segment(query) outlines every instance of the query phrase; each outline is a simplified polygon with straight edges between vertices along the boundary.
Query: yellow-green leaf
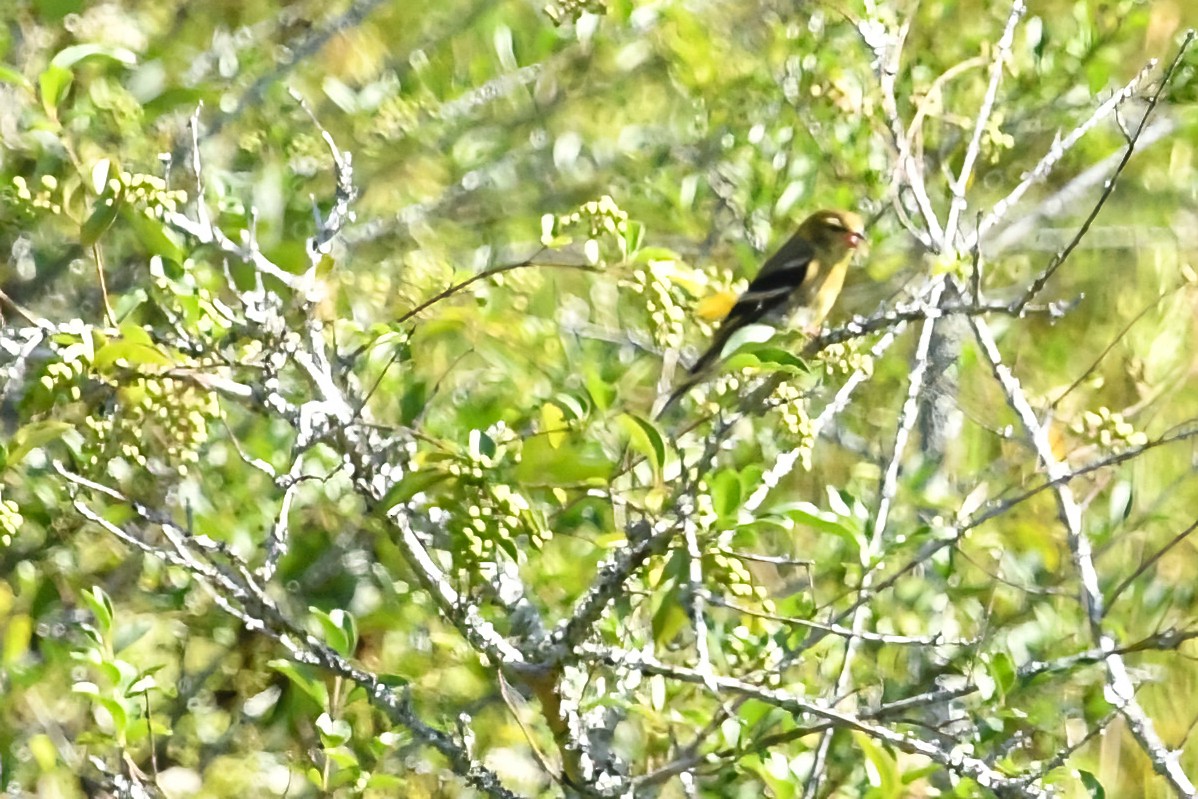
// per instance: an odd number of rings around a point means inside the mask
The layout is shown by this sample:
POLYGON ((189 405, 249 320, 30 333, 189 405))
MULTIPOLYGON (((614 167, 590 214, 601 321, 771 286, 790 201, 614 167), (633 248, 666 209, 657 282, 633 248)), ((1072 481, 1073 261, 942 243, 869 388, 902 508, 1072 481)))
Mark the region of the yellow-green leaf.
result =
POLYGON ((21 428, 14 434, 8 454, 8 461, 10 465, 18 463, 32 450, 59 438, 68 431, 74 429, 72 425, 62 421, 42 421, 32 423, 21 428))
POLYGON ((565 415, 559 405, 552 402, 548 402, 542 405, 540 414, 541 418, 542 432, 546 437, 552 449, 558 449, 566 439, 567 428, 565 415))

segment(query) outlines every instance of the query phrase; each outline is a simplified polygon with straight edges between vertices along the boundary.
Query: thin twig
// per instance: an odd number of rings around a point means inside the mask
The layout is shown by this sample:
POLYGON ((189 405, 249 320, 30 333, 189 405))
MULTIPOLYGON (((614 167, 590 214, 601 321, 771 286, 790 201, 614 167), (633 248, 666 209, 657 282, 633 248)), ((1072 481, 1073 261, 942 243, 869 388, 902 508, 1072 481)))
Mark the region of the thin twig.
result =
POLYGON ((1069 257, 1087 233, 1114 190, 1118 179, 1136 151, 1137 143, 1166 89, 1169 85, 1184 56, 1196 35, 1192 29, 1187 33, 1174 59, 1164 72, 1157 90, 1147 98, 1145 110, 1136 128, 1129 136, 1124 153, 1111 175, 1106 181, 1102 192, 1070 242, 1052 258, 1044 270, 1033 281, 1029 290, 1012 307, 1012 311, 1018 313, 1040 292, 1055 273, 1069 257))
MULTIPOLYGON (((897 495, 899 471, 910 435, 915 426, 919 413, 919 405, 929 361, 929 354, 937 322, 931 318, 924 322, 908 376, 908 391, 900 413, 891 456, 883 473, 877 505, 871 519, 869 538, 858 555, 864 571, 858 589, 859 599, 850 624, 851 635, 845 639, 844 654, 832 696, 846 696, 849 692, 852 670, 868 614, 865 598, 872 594, 872 585, 877 573, 874 565, 880 562, 891 507, 897 495)), ((817 796, 823 776, 824 766, 831 743, 831 736, 825 733, 817 747, 810 776, 805 787, 804 798, 813 799, 817 796)), ((933 307, 938 304, 945 289, 946 281, 943 276, 935 283, 927 303, 933 307)), ((803 649, 807 649, 826 635, 826 631, 816 630, 804 643, 803 649)))
MULTIPOLYGON (((1135 688, 1122 657, 1113 654, 1104 660, 1107 674, 1107 698, 1127 721, 1133 736, 1157 773, 1165 779, 1179 797, 1193 797, 1197 795, 1193 784, 1180 766, 1178 753, 1169 750, 1154 730, 1152 722, 1136 700, 1135 688)), ((1058 515, 1065 527, 1074 565, 1078 573, 1082 600, 1092 636, 1102 651, 1112 653, 1117 647, 1115 639, 1103 629, 1104 603, 1098 574, 1093 558, 1092 545, 1084 529, 1081 509, 1068 485, 1062 482, 1054 486, 1058 515)), ((1068 473, 1068 466, 1057 459, 1052 448, 1047 425, 1041 424, 1025 395, 1017 378, 1003 362, 993 337, 983 319, 972 319, 971 323, 983 353, 1010 406, 1020 421, 1050 479, 1055 481, 1068 473)))
POLYGON ((956 241, 960 217, 967 207, 965 190, 973 175, 973 169, 980 152, 981 141, 989 124, 1006 60, 1010 56, 1016 25, 1027 9, 1023 0, 1014 0, 1003 32, 995 47, 995 52, 991 67, 989 83, 975 121, 971 139, 965 152, 961 168, 955 180, 950 181, 949 187, 952 198, 944 229, 944 244, 947 249, 953 247, 956 241))
MULTIPOLYGON (((882 111, 891 135, 891 143, 897 152, 892 183, 897 186, 896 203, 902 198, 904 186, 909 190, 920 212, 927 232, 922 231, 912 224, 906 225, 910 233, 928 249, 938 248, 943 239, 943 231, 931 203, 924 181, 924 166, 911 155, 911 141, 900 117, 897 101, 896 84, 900 66, 902 50, 909 28, 905 21, 896 32, 887 30, 873 0, 866 4, 866 18, 857 23, 858 34, 874 54, 874 69, 878 79, 882 111)), ((901 213, 899 218, 906 219, 901 213)))
POLYGON ((1032 186, 1048 177, 1060 160, 1091 130, 1102 120, 1109 116, 1124 102, 1132 97, 1157 62, 1152 58, 1135 77, 1094 110, 1089 117, 1062 138, 1056 138, 1045 154, 1032 170, 1024 175, 1020 183, 990 209, 973 232, 969 233, 966 240, 966 248, 973 248, 980 239, 1005 217, 1010 210, 1032 186))
POLYGON ((1120 343, 1132 328, 1162 301, 1171 295, 1188 287, 1185 283, 1162 292, 1158 297, 1143 308, 1123 326, 1121 330, 1114 336, 1103 350, 1081 374, 1049 404, 1049 408, 1053 410, 1094 372, 1116 345, 1120 343))
POLYGON ((1166 544, 1148 558, 1115 588, 1109 594, 1105 599, 1108 609, 1117 600, 1121 593, 1125 590, 1140 576, 1175 546, 1183 541, 1198 528, 1198 519, 1190 526, 1176 535, 1166 544))
MULTIPOLYGON (((985 788, 1002 792, 1003 796, 1043 798, 1047 795, 1040 789, 1022 784, 998 771, 983 761, 958 750, 950 752, 930 742, 871 723, 860 717, 779 689, 758 686, 735 678, 715 676, 709 689, 715 693, 744 696, 787 711, 801 718, 813 717, 825 720, 840 728, 861 732, 878 741, 908 753, 924 756, 952 772, 968 776, 985 788)), ((667 677, 678 682, 706 685, 708 681, 695 670, 667 665, 639 652, 618 652, 582 646, 579 653, 586 659, 620 669, 667 677)))
POLYGON ((946 638, 940 633, 933 636, 905 636, 862 631, 855 633, 852 629, 838 625, 824 624, 807 619, 770 613, 749 608, 730 600, 719 597, 710 597, 711 603, 755 618, 759 618, 821 631, 847 639, 857 637, 872 643, 895 645, 940 646, 965 647, 972 646, 977 642, 946 638))

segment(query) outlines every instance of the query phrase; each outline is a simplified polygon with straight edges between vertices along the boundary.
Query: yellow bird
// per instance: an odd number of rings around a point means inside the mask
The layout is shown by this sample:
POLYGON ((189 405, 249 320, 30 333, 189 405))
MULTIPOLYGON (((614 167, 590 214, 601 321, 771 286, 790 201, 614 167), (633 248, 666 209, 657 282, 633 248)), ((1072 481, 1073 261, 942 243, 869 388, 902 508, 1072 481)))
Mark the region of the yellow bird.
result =
POLYGON ((673 391, 658 413, 663 413, 684 393, 703 378, 705 373, 719 358, 732 335, 749 324, 766 323, 781 327, 800 328, 814 334, 831 309, 843 286, 846 271, 854 253, 865 240, 862 219, 849 211, 821 210, 807 217, 788 241, 766 261, 758 274, 739 297, 717 331, 710 346, 689 369, 687 379, 673 391))

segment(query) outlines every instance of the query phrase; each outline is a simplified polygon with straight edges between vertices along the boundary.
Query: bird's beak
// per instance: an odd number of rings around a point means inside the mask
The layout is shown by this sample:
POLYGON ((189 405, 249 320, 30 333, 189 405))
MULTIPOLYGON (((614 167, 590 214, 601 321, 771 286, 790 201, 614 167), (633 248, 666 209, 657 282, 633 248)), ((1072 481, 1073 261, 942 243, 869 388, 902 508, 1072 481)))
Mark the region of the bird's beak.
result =
POLYGON ((864 244, 867 246, 866 238, 863 233, 856 231, 849 231, 845 237, 847 247, 854 250, 864 244))

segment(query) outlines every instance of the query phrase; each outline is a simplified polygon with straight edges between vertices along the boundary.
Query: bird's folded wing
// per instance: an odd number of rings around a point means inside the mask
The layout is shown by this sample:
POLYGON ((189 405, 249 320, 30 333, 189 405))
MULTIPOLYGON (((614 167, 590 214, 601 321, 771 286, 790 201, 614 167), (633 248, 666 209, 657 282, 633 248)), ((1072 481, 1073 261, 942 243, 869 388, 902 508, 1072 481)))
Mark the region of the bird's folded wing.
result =
POLYGON ((739 326, 757 321, 785 304, 788 297, 813 276, 810 272, 815 252, 807 242, 793 239, 766 262, 757 276, 740 296, 723 324, 739 326))

